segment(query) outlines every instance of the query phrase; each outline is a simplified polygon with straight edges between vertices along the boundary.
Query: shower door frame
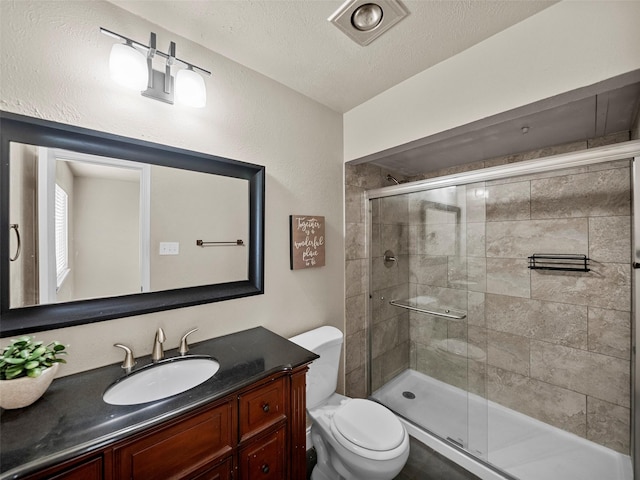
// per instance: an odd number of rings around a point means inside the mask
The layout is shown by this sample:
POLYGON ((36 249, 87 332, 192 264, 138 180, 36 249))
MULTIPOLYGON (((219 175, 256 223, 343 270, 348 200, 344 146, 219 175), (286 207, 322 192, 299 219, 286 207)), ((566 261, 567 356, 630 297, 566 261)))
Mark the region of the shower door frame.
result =
MULTIPOLYGON (((631 159, 632 225, 632 295, 631 338, 632 343, 631 358, 631 413, 630 452, 635 480, 640 480, 640 362, 635 346, 640 344, 640 313, 637 306, 640 299, 640 140, 632 140, 611 145, 551 156, 499 166, 486 168, 424 180, 385 187, 365 191, 364 199, 368 211, 371 200, 423 191, 455 186, 461 186, 480 182, 541 173, 584 166, 616 160, 631 159)), ((372 394, 372 377, 371 373, 372 357, 371 341, 372 321, 370 302, 366 302, 367 337, 367 365, 365 371, 368 396, 372 394)), ((365 242, 366 256, 370 259, 369 245, 371 236, 371 215, 367 214, 365 224, 365 233, 369 241, 365 242)), ((370 299, 372 288, 372 278, 369 261, 367 265, 369 278, 368 293, 370 299)))

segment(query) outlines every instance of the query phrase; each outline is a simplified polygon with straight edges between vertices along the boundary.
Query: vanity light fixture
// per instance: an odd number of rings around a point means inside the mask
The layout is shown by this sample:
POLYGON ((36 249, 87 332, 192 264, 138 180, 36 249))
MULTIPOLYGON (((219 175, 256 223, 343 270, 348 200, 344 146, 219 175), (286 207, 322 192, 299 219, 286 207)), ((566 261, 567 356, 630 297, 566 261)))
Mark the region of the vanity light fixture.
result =
POLYGON ((139 91, 144 96, 172 104, 176 103, 198 108, 206 106, 206 88, 203 75, 208 76, 212 73, 176 57, 176 42, 170 42, 168 53, 164 53, 156 49, 156 34, 151 32, 149 45, 144 45, 129 38, 101 27, 100 31, 106 35, 117 39, 125 43, 115 43, 112 48, 109 61, 110 74, 113 80, 124 87, 139 91), (154 70, 153 65, 153 59, 157 56, 166 60, 164 71, 154 70), (174 77, 172 73, 172 68, 180 67, 174 77))

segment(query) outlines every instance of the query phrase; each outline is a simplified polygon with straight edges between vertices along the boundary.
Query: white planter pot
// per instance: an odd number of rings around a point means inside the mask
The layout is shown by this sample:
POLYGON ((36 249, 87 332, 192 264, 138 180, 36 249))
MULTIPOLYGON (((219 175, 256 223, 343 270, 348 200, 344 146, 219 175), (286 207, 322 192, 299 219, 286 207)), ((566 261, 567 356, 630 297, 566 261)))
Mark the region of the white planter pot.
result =
POLYGON ((0 380, 0 407, 7 409, 13 409, 22 408, 30 405, 41 397, 54 379, 60 364, 56 363, 50 367, 43 370, 40 376, 35 378, 25 377, 9 380, 0 380))

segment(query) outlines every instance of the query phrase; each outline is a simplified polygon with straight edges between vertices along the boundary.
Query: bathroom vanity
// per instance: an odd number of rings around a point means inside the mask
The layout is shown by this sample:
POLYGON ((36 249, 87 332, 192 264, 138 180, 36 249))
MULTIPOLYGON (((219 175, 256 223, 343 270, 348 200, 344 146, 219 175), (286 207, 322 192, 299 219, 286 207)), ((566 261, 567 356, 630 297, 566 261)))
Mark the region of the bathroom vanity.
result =
MULTIPOLYGON (((306 370, 316 355, 261 327, 191 345, 189 354, 212 355, 220 364, 220 370, 205 383, 170 398, 140 405, 116 406, 105 403, 101 395, 111 383, 123 375, 120 365, 112 365, 55 380, 43 397, 31 406, 21 410, 2 410, 0 414, 0 479, 112 480, 131 479, 149 480, 154 479, 241 479, 302 479, 306 478, 305 413, 306 370)), ((138 366, 150 362, 148 358, 138 359, 138 366)), ((176 351, 167 351, 166 356, 177 355, 176 351)))

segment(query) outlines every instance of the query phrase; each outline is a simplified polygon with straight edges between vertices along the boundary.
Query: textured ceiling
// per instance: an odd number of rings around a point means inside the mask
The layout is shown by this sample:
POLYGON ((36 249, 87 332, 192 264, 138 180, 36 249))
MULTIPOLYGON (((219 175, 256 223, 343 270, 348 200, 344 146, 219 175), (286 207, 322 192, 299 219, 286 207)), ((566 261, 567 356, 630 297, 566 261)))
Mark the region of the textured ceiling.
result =
POLYGON ((410 77, 462 51, 552 5, 555 1, 423 0, 403 2, 410 12, 409 16, 366 47, 359 46, 326 20, 341 4, 341 0, 261 0, 169 1, 111 0, 114 4, 265 75, 339 112, 345 112, 410 77))

